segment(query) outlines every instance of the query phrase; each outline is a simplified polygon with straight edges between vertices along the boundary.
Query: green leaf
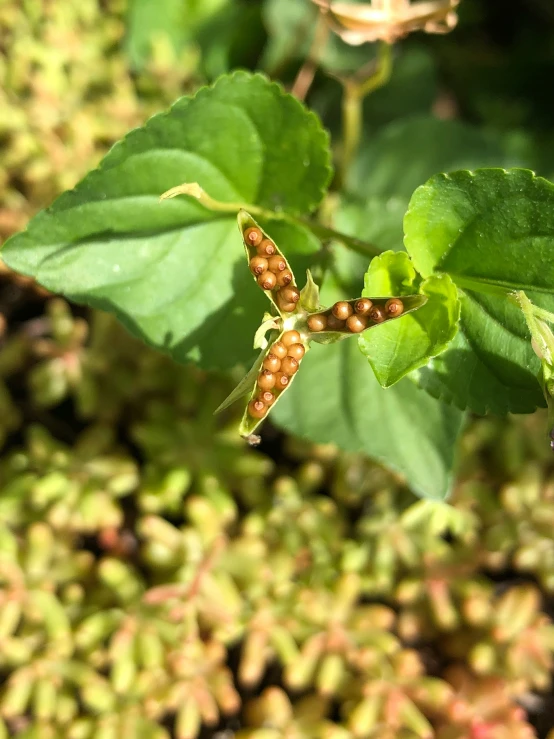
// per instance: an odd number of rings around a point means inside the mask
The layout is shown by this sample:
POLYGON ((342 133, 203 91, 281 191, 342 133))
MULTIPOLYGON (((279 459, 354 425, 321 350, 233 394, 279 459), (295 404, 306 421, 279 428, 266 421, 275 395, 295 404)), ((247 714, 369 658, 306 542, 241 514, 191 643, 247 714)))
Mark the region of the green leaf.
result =
MULTIPOLYGON (((235 213, 210 212, 192 198, 180 197, 159 203, 159 194, 184 181, 197 182, 215 199, 229 203, 240 202, 305 214, 319 205, 330 177, 328 137, 317 118, 277 85, 256 74, 238 73, 220 79, 213 87, 203 89, 193 98, 182 98, 168 112, 154 117, 143 127, 130 133, 109 152, 98 169, 90 173, 75 189, 60 196, 53 205, 33 218, 26 232, 12 238, 4 247, 1 255, 12 269, 30 275, 50 290, 115 313, 132 332, 181 361, 191 359, 209 368, 226 368, 252 359, 252 339, 265 307, 264 298, 249 274, 236 224, 235 213)), ((265 219, 264 227, 283 247, 293 269, 303 275, 320 243, 303 226, 265 219)))
POLYGON ((385 323, 375 332, 366 332, 359 337, 360 350, 368 358, 378 380, 383 387, 389 387, 410 372, 426 364, 433 357, 443 352, 456 334, 460 308, 456 287, 447 275, 433 275, 419 285, 420 280, 411 261, 405 252, 394 253, 389 251, 372 260, 365 278, 364 296, 378 296, 395 295, 400 297, 416 292, 418 288, 428 299, 427 303, 416 312, 403 316, 399 320, 385 323))
POLYGON ((461 299, 460 333, 446 352, 417 374, 418 382, 435 396, 450 400, 462 408, 469 407, 476 412, 530 412, 544 402, 538 381, 539 361, 532 350, 526 325, 521 312, 507 299, 510 291, 522 288, 536 305, 550 310, 554 309, 554 261, 551 257, 554 234, 554 185, 526 170, 490 169, 436 176, 414 193, 405 220, 405 245, 417 268, 425 277, 434 273, 448 274, 458 287, 461 299))
POLYGON ((438 402, 406 379, 387 391, 381 388, 355 342, 346 341, 329 346, 314 345, 304 360, 294 385, 273 413, 273 418, 287 430, 318 443, 335 443, 344 450, 365 453, 405 476, 416 493, 425 497, 442 499, 447 496, 451 485, 456 443, 463 421, 463 414, 456 409, 438 402))

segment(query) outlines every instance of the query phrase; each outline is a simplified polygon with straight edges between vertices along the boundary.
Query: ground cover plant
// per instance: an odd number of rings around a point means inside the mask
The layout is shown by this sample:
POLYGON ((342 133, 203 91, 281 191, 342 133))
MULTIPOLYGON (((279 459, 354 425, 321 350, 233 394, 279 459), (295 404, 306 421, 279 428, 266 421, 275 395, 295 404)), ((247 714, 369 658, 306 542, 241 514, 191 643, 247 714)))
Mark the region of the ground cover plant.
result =
POLYGON ((550 617, 552 588, 553 269, 554 195, 549 102, 534 84, 553 64, 539 30, 552 20, 548 7, 493 9, 473 0, 428 2, 423 16, 415 3, 342 4, 291 0, 187 2, 84 3, 7 2, 0 10, 2 99, 0 228, 4 234, 2 286, 0 517, 0 734, 26 737, 196 736, 241 737, 545 737, 552 726, 550 687, 554 638, 550 617))

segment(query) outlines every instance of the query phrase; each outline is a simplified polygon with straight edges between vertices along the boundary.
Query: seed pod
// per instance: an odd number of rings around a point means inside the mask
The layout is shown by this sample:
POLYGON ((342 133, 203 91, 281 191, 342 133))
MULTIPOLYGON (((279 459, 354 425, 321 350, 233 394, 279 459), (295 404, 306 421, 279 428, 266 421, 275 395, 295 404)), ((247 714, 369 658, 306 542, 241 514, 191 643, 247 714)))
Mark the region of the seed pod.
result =
POLYGON ((295 330, 291 330, 284 333, 281 338, 281 342, 288 348, 290 346, 301 342, 301 338, 299 332, 295 330))
POLYGON ((327 317, 323 314, 315 314, 310 316, 307 322, 310 331, 315 332, 319 332, 324 330, 327 326, 327 317))
POLYGON ((262 274, 268 270, 268 261, 265 257, 257 256, 251 259, 249 263, 250 269, 254 275, 258 276, 262 274))
POLYGON ((402 302, 399 298, 391 298, 386 302, 385 306, 385 310, 389 316, 394 317, 398 316, 402 314, 404 309, 404 306, 402 302))
POLYGON ((253 399, 248 405, 248 412, 251 416, 255 418, 262 419, 267 413, 268 407, 262 400, 258 399, 253 399))
POLYGON ((258 255, 265 257, 269 257, 276 254, 276 246, 271 240, 267 239, 263 239, 257 246, 257 251, 258 255))
POLYGON ((253 247, 257 247, 262 241, 263 235, 260 229, 255 227, 252 227, 247 229, 244 233, 244 239, 246 243, 253 247))
POLYGON ((292 272, 289 269, 285 269, 277 274, 277 284, 281 287, 287 286, 292 282, 293 278, 292 272))
POLYGON ((373 302, 367 298, 362 298, 356 302, 354 307, 356 314, 364 316, 368 315, 369 312, 373 305, 373 302))
POLYGON ((375 323, 380 323, 385 320, 386 316, 384 309, 381 306, 375 305, 370 309, 369 318, 375 323))
POLYGON ((297 287, 291 286, 286 287, 282 287, 278 294, 282 297, 284 302, 291 303, 297 303, 300 298, 300 292, 297 287))
POLYGON ((302 359, 305 353, 305 347, 300 343, 289 345, 287 355, 299 361, 302 359))
POLYGON ((362 316, 354 314, 346 320, 346 326, 350 332, 355 333, 359 333, 366 329, 368 324, 368 319, 366 316, 362 316))
POLYGON ((268 259, 268 269, 276 274, 285 270, 287 265, 285 260, 281 255, 275 254, 268 259))
POLYGON ((343 321, 353 314, 353 307, 348 302, 344 301, 339 301, 333 305, 332 312, 333 316, 337 319, 343 321))
POLYGON ((264 360, 262 365, 263 369, 268 370, 273 373, 278 371, 281 367, 281 360, 273 353, 269 353, 264 360))
POLYGON ((275 386, 276 382, 276 375, 268 370, 263 370, 259 375, 257 383, 261 390, 271 390, 275 386))
POLYGON ((276 396, 270 391, 264 391, 260 393, 257 399, 264 403, 268 408, 275 402, 276 396))
POLYGON ((276 390, 282 391, 286 388, 290 381, 290 377, 283 372, 281 371, 275 374, 275 386, 276 390))
POLYGON ((286 356, 282 361, 281 366, 281 372, 289 376, 291 376, 297 372, 299 367, 299 364, 297 360, 290 356, 286 356))
POLYGON ((332 312, 327 318, 327 330, 332 331, 338 331, 342 330, 345 326, 345 321, 338 319, 332 312))
POLYGON ((271 290, 275 287, 276 283, 276 278, 275 274, 269 271, 266 271, 258 277, 258 284, 265 290, 271 290))
POLYGON ((288 353, 287 348, 282 341, 277 341, 279 342, 275 342, 271 348, 271 352, 280 359, 283 359, 288 353))

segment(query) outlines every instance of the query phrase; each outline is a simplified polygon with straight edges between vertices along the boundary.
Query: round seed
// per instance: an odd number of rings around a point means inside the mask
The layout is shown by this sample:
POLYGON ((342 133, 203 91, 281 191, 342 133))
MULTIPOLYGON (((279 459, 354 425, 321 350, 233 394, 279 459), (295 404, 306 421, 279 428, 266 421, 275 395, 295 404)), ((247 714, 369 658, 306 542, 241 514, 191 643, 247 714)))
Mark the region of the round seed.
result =
POLYGON ((262 391, 257 399, 265 404, 268 408, 272 406, 276 399, 275 395, 270 391, 262 391))
POLYGON ((305 353, 305 347, 300 343, 289 345, 287 355, 293 358, 299 362, 303 357, 305 353))
POLYGON ((286 269, 286 262, 282 256, 276 254, 269 258, 268 263, 268 267, 270 271, 277 273, 282 271, 286 269))
POLYGON ((368 323, 368 318, 364 316, 356 315, 351 315, 346 321, 346 325, 349 331, 353 333, 359 333, 363 331, 367 327, 368 323))
POLYGON ((283 334, 281 338, 281 342, 288 348, 290 346, 301 342, 301 338, 299 332, 295 330, 289 330, 283 334))
POLYGON ((297 360, 290 356, 286 356, 282 361, 281 366, 281 372, 289 376, 291 376, 297 372, 299 367, 299 364, 297 360))
POLYGON ((255 227, 252 227, 247 229, 244 233, 244 238, 245 242, 251 246, 255 247, 259 245, 262 241, 263 237, 261 230, 255 227))
POLYGON ((311 332, 319 332, 325 330, 327 323, 327 317, 323 314, 314 314, 308 318, 307 324, 311 332))
POLYGON ((260 419, 266 415, 268 408, 266 404, 262 400, 258 399, 253 399, 248 405, 248 412, 252 417, 260 419))
POLYGON ((327 319, 327 330, 335 331, 339 331, 345 328, 345 321, 338 319, 332 312, 327 319))
POLYGON ((269 271, 266 271, 260 275, 257 280, 259 285, 265 290, 271 290, 275 287, 276 283, 276 279, 275 274, 269 271))
POLYGON ((271 390, 275 386, 276 382, 276 375, 272 372, 268 370, 263 370, 259 375, 257 383, 261 390, 271 390))
POLYGON ((273 373, 278 371, 281 366, 281 360, 273 353, 269 353, 264 360, 262 365, 263 369, 268 370, 273 373))
POLYGON ((261 256, 257 256, 250 259, 249 265, 250 269, 254 275, 258 276, 262 274, 268 270, 268 260, 261 256))
POLYGON ((278 300, 278 305, 282 313, 292 313, 296 311, 297 305, 296 303, 286 303, 281 300, 278 300))
POLYGON ((288 352, 286 346, 281 341, 277 341, 271 348, 271 353, 273 354, 281 360, 286 356, 288 352))
POLYGON ((353 308, 348 302, 344 301, 340 301, 335 303, 332 309, 332 312, 335 318, 343 321, 347 319, 353 312, 353 308))
POLYGON ((293 278, 292 272, 289 269, 285 269, 277 274, 277 284, 281 287, 287 286, 292 282, 293 278))
POLYGON ((284 390, 288 385, 290 380, 289 376, 281 371, 276 373, 276 377, 275 388, 278 390, 284 390))
POLYGON ((373 305, 372 301, 366 298, 362 298, 355 303, 355 312, 359 315, 364 316, 368 314, 373 305))
POLYGON ((297 303, 300 298, 300 292, 297 287, 290 286, 281 288, 280 293, 282 297, 283 301, 290 303, 297 303))
POLYGON ((276 253, 276 249, 275 245, 271 240, 267 239, 263 239, 257 246, 257 251, 258 255, 266 257, 270 257, 276 253))
POLYGON ((369 318, 375 323, 380 323, 384 321, 386 317, 385 312, 381 306, 374 305, 371 309, 369 313, 369 318))
POLYGON ((387 301, 385 305, 385 309, 389 316, 394 317, 401 315, 403 313, 404 307, 403 303, 400 299, 396 298, 392 298, 387 301))

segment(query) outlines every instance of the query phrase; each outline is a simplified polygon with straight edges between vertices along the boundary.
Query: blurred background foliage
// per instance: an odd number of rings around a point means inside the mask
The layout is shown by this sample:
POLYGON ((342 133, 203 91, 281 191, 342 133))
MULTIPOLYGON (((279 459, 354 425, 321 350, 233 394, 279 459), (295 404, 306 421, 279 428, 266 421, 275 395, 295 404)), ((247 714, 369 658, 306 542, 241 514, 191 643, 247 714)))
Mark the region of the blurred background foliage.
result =
MULTIPOLYGON (((130 338, 108 315, 73 307, 3 269, 0 280, 0 737, 87 738, 347 739, 518 739, 553 736, 554 576, 554 468, 541 417, 472 419, 464 435, 451 505, 416 500, 407 482, 359 455, 289 437, 267 424, 261 449, 246 449, 236 433, 239 408, 215 418, 211 413, 228 391, 230 379, 179 366, 130 338)), ((236 67, 258 68, 290 87, 310 50, 316 22, 314 7, 299 0, 56 0, 2 0, 0 7, 0 238, 22 229, 30 216, 83 176, 121 136, 178 97, 236 67)), ((389 249, 401 243, 401 219, 411 191, 433 173, 463 166, 521 164, 554 175, 553 98, 548 93, 554 73, 554 11, 549 0, 461 0, 459 28, 447 37, 414 36, 398 45, 391 84, 367 98, 363 149, 351 172, 339 214, 341 225, 389 249)), ((330 38, 306 99, 340 141, 341 77, 372 61, 373 46, 352 48, 330 38)), ((368 265, 339 252, 336 259, 342 283, 355 283, 368 265)))

